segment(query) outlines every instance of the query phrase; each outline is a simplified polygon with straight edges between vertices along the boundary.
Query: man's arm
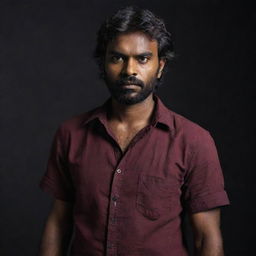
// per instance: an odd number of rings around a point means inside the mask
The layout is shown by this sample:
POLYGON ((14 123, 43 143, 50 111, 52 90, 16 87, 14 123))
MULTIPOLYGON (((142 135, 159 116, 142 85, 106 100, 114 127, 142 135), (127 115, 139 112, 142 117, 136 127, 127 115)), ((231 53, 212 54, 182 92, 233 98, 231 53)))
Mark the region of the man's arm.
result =
POLYGON ((190 215, 190 218, 192 226, 194 238, 195 256, 224 256, 221 232, 220 229, 220 210, 221 209, 218 208, 207 211, 195 213, 190 215))
POLYGON ((41 242, 39 256, 62 256, 66 254, 68 249, 69 243, 72 235, 73 221, 72 214, 73 208, 73 204, 60 200, 55 200, 53 207, 47 219, 42 238, 41 242))

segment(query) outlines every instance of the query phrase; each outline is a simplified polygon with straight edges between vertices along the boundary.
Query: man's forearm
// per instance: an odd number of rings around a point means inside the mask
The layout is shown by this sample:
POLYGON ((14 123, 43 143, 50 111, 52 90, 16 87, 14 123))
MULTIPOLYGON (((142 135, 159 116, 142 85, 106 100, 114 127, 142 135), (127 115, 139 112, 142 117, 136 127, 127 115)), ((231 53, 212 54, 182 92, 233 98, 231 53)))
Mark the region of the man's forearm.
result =
POLYGON ((198 256, 224 256, 223 247, 222 237, 220 227, 220 209, 218 208, 209 210, 196 213, 190 215, 190 218, 193 230, 194 239, 195 255, 198 256))
POLYGON ((49 220, 49 221, 46 222, 45 230, 44 230, 40 246, 39 255, 40 256, 63 256, 67 254, 68 247, 72 236, 72 226, 59 223, 54 223, 49 220))
POLYGON ((220 236, 205 236, 201 238, 200 242, 197 241, 195 248, 195 255, 198 256, 224 256, 224 252, 223 247, 222 240, 220 236))

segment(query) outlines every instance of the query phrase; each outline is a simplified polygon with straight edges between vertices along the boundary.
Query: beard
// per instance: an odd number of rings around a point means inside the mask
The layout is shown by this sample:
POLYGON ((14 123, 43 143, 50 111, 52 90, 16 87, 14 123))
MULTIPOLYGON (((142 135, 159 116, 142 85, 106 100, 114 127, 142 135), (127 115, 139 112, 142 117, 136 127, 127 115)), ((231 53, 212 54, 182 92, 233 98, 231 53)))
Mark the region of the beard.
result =
POLYGON ((139 103, 145 100, 151 93, 155 92, 156 89, 159 82, 156 75, 150 79, 147 83, 145 83, 134 76, 128 76, 120 79, 114 82, 110 82, 108 78, 106 77, 105 76, 105 81, 111 95, 115 100, 121 104, 126 105, 131 105, 139 103), (141 87, 137 90, 130 88, 126 88, 122 85, 127 85, 130 84, 135 85, 139 87, 141 87))

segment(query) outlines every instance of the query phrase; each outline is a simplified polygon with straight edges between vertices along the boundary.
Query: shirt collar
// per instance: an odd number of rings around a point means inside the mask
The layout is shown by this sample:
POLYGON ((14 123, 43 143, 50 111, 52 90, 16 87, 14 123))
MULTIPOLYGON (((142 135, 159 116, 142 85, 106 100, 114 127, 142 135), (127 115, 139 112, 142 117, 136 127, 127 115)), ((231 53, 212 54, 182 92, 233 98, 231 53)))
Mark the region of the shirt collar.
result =
POLYGON ((159 97, 155 94, 154 93, 153 98, 155 101, 155 109, 153 115, 153 124, 154 126, 160 124, 158 123, 162 124, 168 128, 168 129, 173 130, 174 128, 174 123, 173 112, 165 106, 159 97))
MULTIPOLYGON (((161 128, 163 124, 166 128, 167 128, 171 130, 174 129, 174 123, 173 112, 165 106, 158 96, 155 94, 153 94, 153 98, 155 102, 155 107, 152 120, 152 126, 157 126, 161 128)), ((111 108, 111 98, 108 98, 104 103, 104 104, 97 108, 87 113, 87 114, 82 123, 82 125, 85 125, 91 121, 97 119, 101 121, 102 123, 106 125, 107 119, 107 114, 110 112, 111 108)))

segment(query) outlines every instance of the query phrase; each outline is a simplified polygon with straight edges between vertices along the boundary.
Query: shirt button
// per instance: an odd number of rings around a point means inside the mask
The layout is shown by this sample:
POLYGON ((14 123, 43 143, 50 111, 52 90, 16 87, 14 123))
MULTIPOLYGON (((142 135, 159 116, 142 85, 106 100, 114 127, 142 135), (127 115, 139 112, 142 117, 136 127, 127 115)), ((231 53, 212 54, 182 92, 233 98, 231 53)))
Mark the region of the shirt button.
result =
POLYGON ((112 217, 111 220, 112 223, 115 223, 116 222, 116 218, 112 217))
POLYGON ((112 196, 112 201, 117 201, 117 197, 116 196, 112 196))
POLYGON ((117 171, 116 172, 120 174, 122 172, 121 169, 117 169, 117 171))

